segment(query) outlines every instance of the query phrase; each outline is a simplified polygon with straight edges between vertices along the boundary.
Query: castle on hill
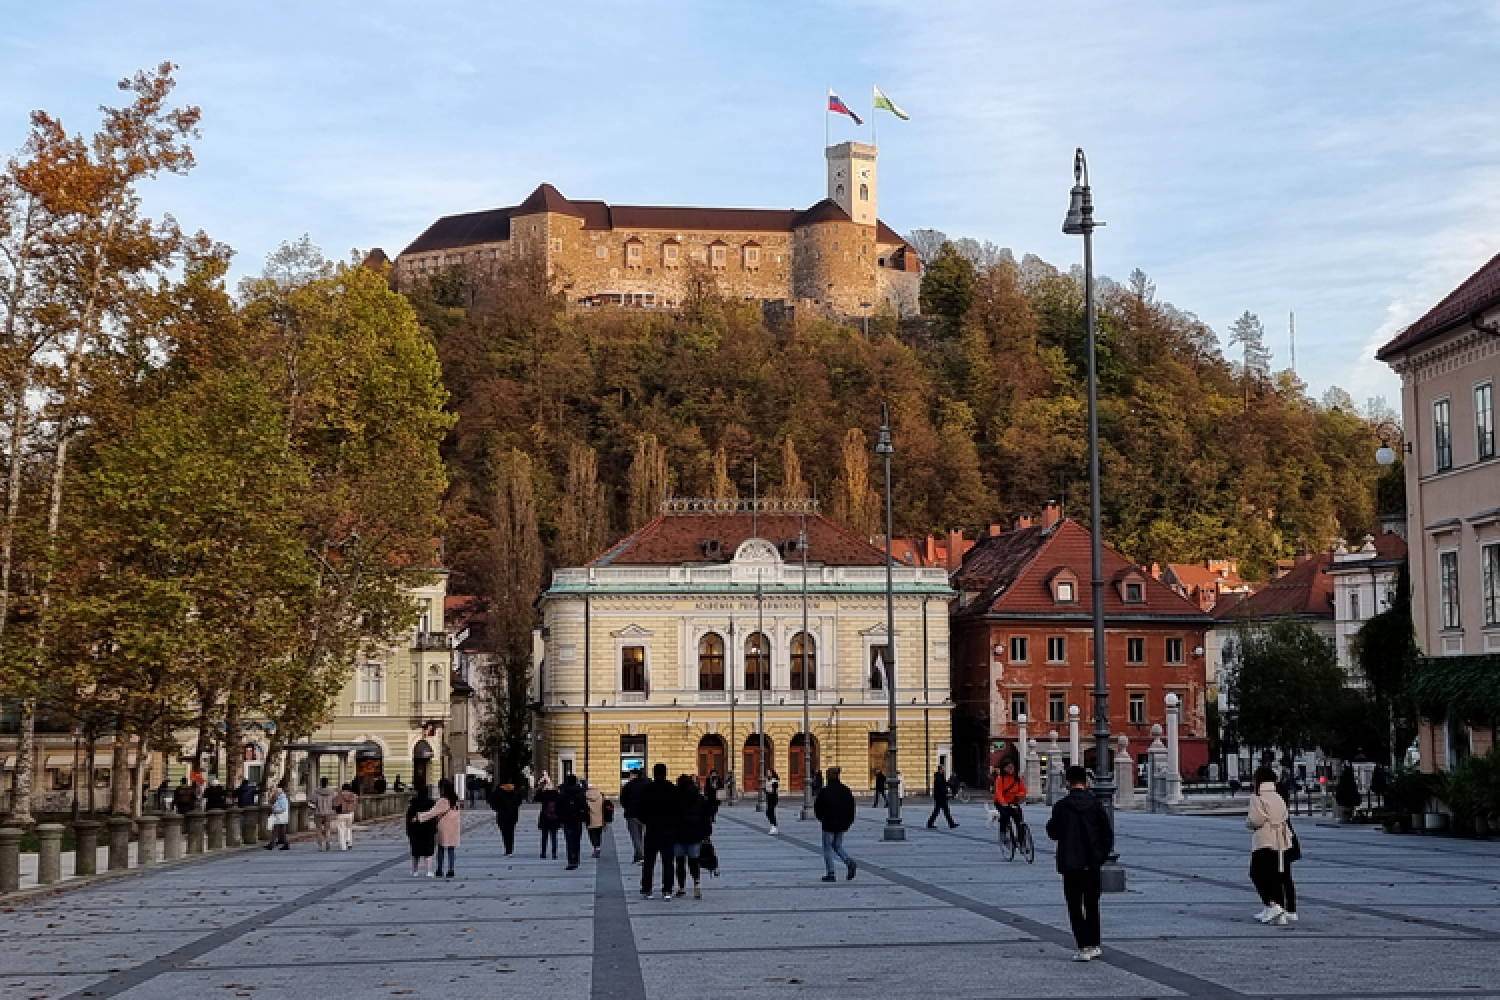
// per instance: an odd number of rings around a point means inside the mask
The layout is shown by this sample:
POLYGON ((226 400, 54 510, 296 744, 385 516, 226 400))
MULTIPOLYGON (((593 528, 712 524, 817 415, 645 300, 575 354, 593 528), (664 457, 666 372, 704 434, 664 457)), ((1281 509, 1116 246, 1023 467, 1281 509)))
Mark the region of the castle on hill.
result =
POLYGON ((887 304, 901 317, 917 315, 921 264, 913 247, 877 216, 877 148, 851 140, 826 149, 828 197, 804 210, 624 206, 568 198, 545 182, 517 206, 439 218, 400 254, 394 262, 393 281, 404 290, 444 269, 457 266, 480 267, 496 262, 539 254, 573 304, 673 308, 683 300, 691 277, 712 273, 721 295, 849 319, 870 316, 887 304))

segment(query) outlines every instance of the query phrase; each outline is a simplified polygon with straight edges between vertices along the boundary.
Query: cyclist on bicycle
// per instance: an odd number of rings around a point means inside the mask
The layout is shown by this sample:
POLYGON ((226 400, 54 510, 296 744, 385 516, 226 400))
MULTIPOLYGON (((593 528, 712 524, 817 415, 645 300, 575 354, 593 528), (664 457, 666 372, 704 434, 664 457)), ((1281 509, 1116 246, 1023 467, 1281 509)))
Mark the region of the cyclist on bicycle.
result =
POLYGON ((1002 763, 1001 772, 994 783, 993 802, 999 816, 1002 829, 1011 829, 1013 836, 1022 820, 1022 806, 1027 793, 1026 783, 1016 775, 1016 769, 1014 761, 1007 759, 1002 763))

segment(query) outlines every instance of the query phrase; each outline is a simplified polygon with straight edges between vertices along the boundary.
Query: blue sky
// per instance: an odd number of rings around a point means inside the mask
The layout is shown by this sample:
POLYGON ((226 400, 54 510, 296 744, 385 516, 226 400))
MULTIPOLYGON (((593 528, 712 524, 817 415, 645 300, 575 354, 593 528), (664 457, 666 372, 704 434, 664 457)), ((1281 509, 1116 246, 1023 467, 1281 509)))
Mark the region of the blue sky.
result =
MULTIPOLYGON (((45 107, 76 131, 90 131, 117 78, 166 58, 181 64, 179 97, 205 111, 196 172, 155 185, 148 203, 236 248, 238 272, 257 271, 268 250, 306 233, 333 256, 378 245, 394 254, 439 215, 515 203, 543 179, 570 195, 625 203, 803 207, 823 196, 823 96, 829 84, 862 113, 877 82, 913 119, 881 118, 881 217, 901 232, 920 227, 983 239, 1069 267, 1082 250, 1060 232, 1075 145, 1087 148, 1101 229, 1095 242, 1099 270, 1121 280, 1138 266, 1156 282, 1160 296, 1199 315, 1221 333, 1247 308, 1265 320, 1277 368, 1287 365, 1286 314, 1297 312, 1298 371, 1316 393, 1337 384, 1357 398, 1398 396, 1396 380, 1370 353, 1500 249, 1500 116, 1493 75, 1500 11, 1494 2, 921 2, 872 0, 490 3, 442 2, 54 2, 13 10, 0 43, 0 142, 12 149, 24 140, 27 111, 45 107)), ((840 120, 833 139, 869 137, 840 120)))

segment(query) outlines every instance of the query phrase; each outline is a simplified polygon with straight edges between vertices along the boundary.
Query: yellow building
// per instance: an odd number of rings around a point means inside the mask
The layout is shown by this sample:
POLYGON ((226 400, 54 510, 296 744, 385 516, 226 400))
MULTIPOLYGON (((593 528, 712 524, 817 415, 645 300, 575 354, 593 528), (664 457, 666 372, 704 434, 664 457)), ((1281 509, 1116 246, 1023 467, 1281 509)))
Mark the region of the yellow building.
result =
MULTIPOLYGON (((543 651, 535 676, 537 767, 559 777, 576 772, 612 790, 632 767, 665 763, 672 775, 718 773, 747 793, 759 788, 763 718, 766 769, 780 773, 783 791, 802 789, 805 744, 814 770, 841 766, 845 782, 858 791, 872 787, 875 769, 885 770, 888 728, 885 553, 819 514, 811 501, 723 501, 667 500, 660 515, 585 567, 558 569, 541 599, 543 651)), ((894 566, 898 765, 910 792, 925 790, 929 773, 951 755, 948 601, 952 594, 945 569, 894 566)))

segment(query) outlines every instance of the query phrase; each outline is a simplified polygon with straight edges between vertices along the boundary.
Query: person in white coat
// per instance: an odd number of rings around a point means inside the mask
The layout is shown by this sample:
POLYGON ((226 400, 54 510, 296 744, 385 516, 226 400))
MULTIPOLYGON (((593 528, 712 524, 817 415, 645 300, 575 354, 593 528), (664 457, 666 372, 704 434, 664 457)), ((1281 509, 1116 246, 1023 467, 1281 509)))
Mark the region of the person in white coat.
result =
POLYGON ((1246 825, 1252 832, 1252 847, 1250 877, 1265 907, 1256 916, 1257 920, 1270 925, 1286 925, 1295 919, 1295 903, 1288 913, 1286 886, 1290 881, 1288 854, 1292 846, 1288 808, 1276 788, 1277 776, 1273 770, 1263 766, 1254 773, 1255 792, 1250 797, 1246 825))
POLYGON ((287 779, 282 779, 278 784, 271 798, 272 811, 268 821, 271 833, 270 839, 265 846, 265 850, 271 850, 279 845, 282 850, 289 850, 289 844, 286 833, 290 817, 290 802, 286 791, 287 787, 287 779))

